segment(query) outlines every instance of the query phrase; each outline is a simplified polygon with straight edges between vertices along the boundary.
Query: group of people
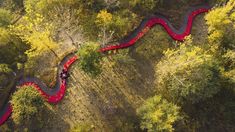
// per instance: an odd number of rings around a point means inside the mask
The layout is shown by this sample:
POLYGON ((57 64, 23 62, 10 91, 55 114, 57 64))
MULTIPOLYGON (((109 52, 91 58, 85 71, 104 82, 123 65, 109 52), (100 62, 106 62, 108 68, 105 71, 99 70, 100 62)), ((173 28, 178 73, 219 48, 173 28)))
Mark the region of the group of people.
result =
POLYGON ((70 76, 67 70, 63 69, 61 73, 60 74, 60 78, 62 79, 66 79, 70 76))

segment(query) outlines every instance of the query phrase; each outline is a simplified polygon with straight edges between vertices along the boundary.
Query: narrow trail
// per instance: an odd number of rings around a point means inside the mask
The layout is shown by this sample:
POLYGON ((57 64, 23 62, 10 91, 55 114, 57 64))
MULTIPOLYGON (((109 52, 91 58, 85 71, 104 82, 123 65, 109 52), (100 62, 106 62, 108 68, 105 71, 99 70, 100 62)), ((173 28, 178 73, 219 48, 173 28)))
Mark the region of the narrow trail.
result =
MULTIPOLYGON (((141 38, 153 27, 158 24, 164 27, 164 28, 169 35, 175 40, 179 41, 183 41, 185 37, 189 35, 190 34, 193 23, 194 18, 198 15, 202 13, 208 12, 211 8, 207 5, 200 5, 202 6, 197 6, 190 8, 190 9, 186 14, 183 21, 182 26, 179 30, 175 29, 171 24, 168 19, 164 17, 161 15, 153 15, 145 18, 137 28, 128 36, 124 38, 116 45, 111 45, 104 47, 99 50, 99 52, 105 52, 107 51, 120 49, 127 48, 133 45, 141 38)), ((62 100, 65 94, 66 90, 66 79, 61 79, 60 77, 60 73, 62 73, 62 70, 68 71, 70 67, 74 62, 78 60, 78 56, 77 56, 73 54, 69 54, 62 60, 58 67, 56 84, 54 88, 48 88, 45 83, 43 83, 40 79, 33 77, 24 78, 19 80, 17 84, 19 86, 32 86, 50 103, 55 104, 62 100)), ((0 125, 4 124, 10 116, 13 111, 10 103, 9 101, 5 103, 5 104, 0 110, 0 125)))

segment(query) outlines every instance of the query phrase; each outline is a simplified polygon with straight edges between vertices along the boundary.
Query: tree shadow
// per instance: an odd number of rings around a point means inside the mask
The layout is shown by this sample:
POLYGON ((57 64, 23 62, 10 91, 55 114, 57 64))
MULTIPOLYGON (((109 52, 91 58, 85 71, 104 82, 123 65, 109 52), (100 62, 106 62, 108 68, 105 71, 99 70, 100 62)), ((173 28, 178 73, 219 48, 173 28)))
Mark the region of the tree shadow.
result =
POLYGON ((230 86, 225 86, 215 95, 211 98, 209 98, 196 104, 186 104, 186 106, 183 106, 184 110, 190 118, 190 122, 196 123, 194 124, 187 124, 190 126, 197 126, 193 129, 196 129, 196 131, 207 132, 222 132, 220 131, 226 132, 230 132, 235 130, 234 125, 235 118, 234 113, 235 107, 234 99, 235 101, 235 94, 233 88, 235 84, 230 84, 230 86))
MULTIPOLYGON (((49 132, 66 131, 70 128, 69 124, 63 120, 58 113, 56 113, 47 107, 46 106, 44 110, 43 108, 42 117, 40 121, 39 121, 32 119, 29 120, 33 121, 29 124, 31 125, 17 125, 14 123, 12 118, 10 117, 6 123, 5 123, 3 128, 5 128, 0 132, 12 132, 14 131, 19 132, 27 130, 31 132, 49 132)), ((49 107, 51 107, 50 105, 49 107)))
POLYGON ((105 129, 112 129, 112 131, 118 131, 116 132, 125 131, 141 131, 139 127, 139 122, 135 109, 132 104, 131 105, 123 94, 117 91, 113 90, 114 93, 111 95, 110 96, 107 92, 106 99, 104 100, 101 96, 101 95, 94 90, 90 90, 89 92, 85 92, 89 94, 89 101, 92 102, 90 107, 92 107, 93 111, 95 108, 95 111, 100 113, 103 122, 107 125, 105 129), (107 102, 108 101, 104 101, 107 100, 109 101, 107 102), (119 104, 116 103, 118 102, 119 104))

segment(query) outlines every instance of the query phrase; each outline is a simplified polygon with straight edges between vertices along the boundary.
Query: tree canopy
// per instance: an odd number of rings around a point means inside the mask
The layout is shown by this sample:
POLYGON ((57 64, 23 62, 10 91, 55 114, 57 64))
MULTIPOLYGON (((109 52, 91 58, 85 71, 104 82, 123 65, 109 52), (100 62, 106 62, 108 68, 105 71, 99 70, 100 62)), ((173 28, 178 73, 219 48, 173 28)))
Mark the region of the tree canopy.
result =
POLYGON ((12 18, 11 12, 5 9, 1 9, 0 7, 0 27, 4 27, 8 26, 11 22, 12 18))
POLYGON ((211 97, 219 91, 219 75, 218 63, 208 49, 208 51, 196 46, 182 44, 178 49, 174 50, 167 50, 164 54, 164 56, 161 61, 157 64, 156 69, 156 75, 157 79, 156 81, 157 89, 162 92, 162 94, 167 96, 173 100, 177 102, 185 101, 189 101, 193 103, 206 98, 211 97))
POLYGON ((235 27, 235 11, 234 13, 235 5, 235 1, 233 0, 229 0, 227 4, 225 5, 214 9, 207 14, 205 18, 207 20, 206 22, 209 27, 208 28, 209 37, 208 38, 211 43, 216 44, 216 43, 221 45, 226 48, 235 48, 235 42, 233 38, 235 35, 234 31, 235 27))
POLYGON ((180 119, 179 112, 180 108, 164 99, 160 96, 154 96, 154 97, 147 99, 143 105, 139 108, 137 110, 137 114, 140 116, 141 120, 141 127, 142 129, 146 129, 150 132, 163 131, 168 131, 170 132, 174 130, 173 125, 176 121, 180 119))
POLYGON ((94 76, 99 75, 97 74, 101 73, 101 66, 102 66, 101 64, 102 56, 100 52, 98 52, 99 46, 96 44, 92 42, 91 42, 89 43, 88 43, 80 48, 78 51, 79 62, 79 66, 82 70, 91 75, 94 76))
POLYGON ((42 111, 45 106, 43 97, 40 94, 34 87, 30 86, 22 86, 14 93, 12 97, 11 102, 13 109, 12 120, 13 118, 14 123, 25 126, 24 125, 29 126, 27 125, 32 125, 32 123, 36 123, 40 122, 42 115, 42 111), (36 120, 37 122, 35 122, 36 120))

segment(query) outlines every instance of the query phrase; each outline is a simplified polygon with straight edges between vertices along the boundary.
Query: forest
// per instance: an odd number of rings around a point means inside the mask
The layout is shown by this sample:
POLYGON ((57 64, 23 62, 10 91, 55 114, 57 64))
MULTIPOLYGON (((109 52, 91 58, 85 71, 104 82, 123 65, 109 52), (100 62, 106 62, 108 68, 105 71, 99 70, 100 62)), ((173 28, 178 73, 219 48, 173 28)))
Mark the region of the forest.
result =
POLYGON ((235 131, 235 21, 235 0, 105 0, 0 0, 0 132, 131 132, 231 132, 235 131))

